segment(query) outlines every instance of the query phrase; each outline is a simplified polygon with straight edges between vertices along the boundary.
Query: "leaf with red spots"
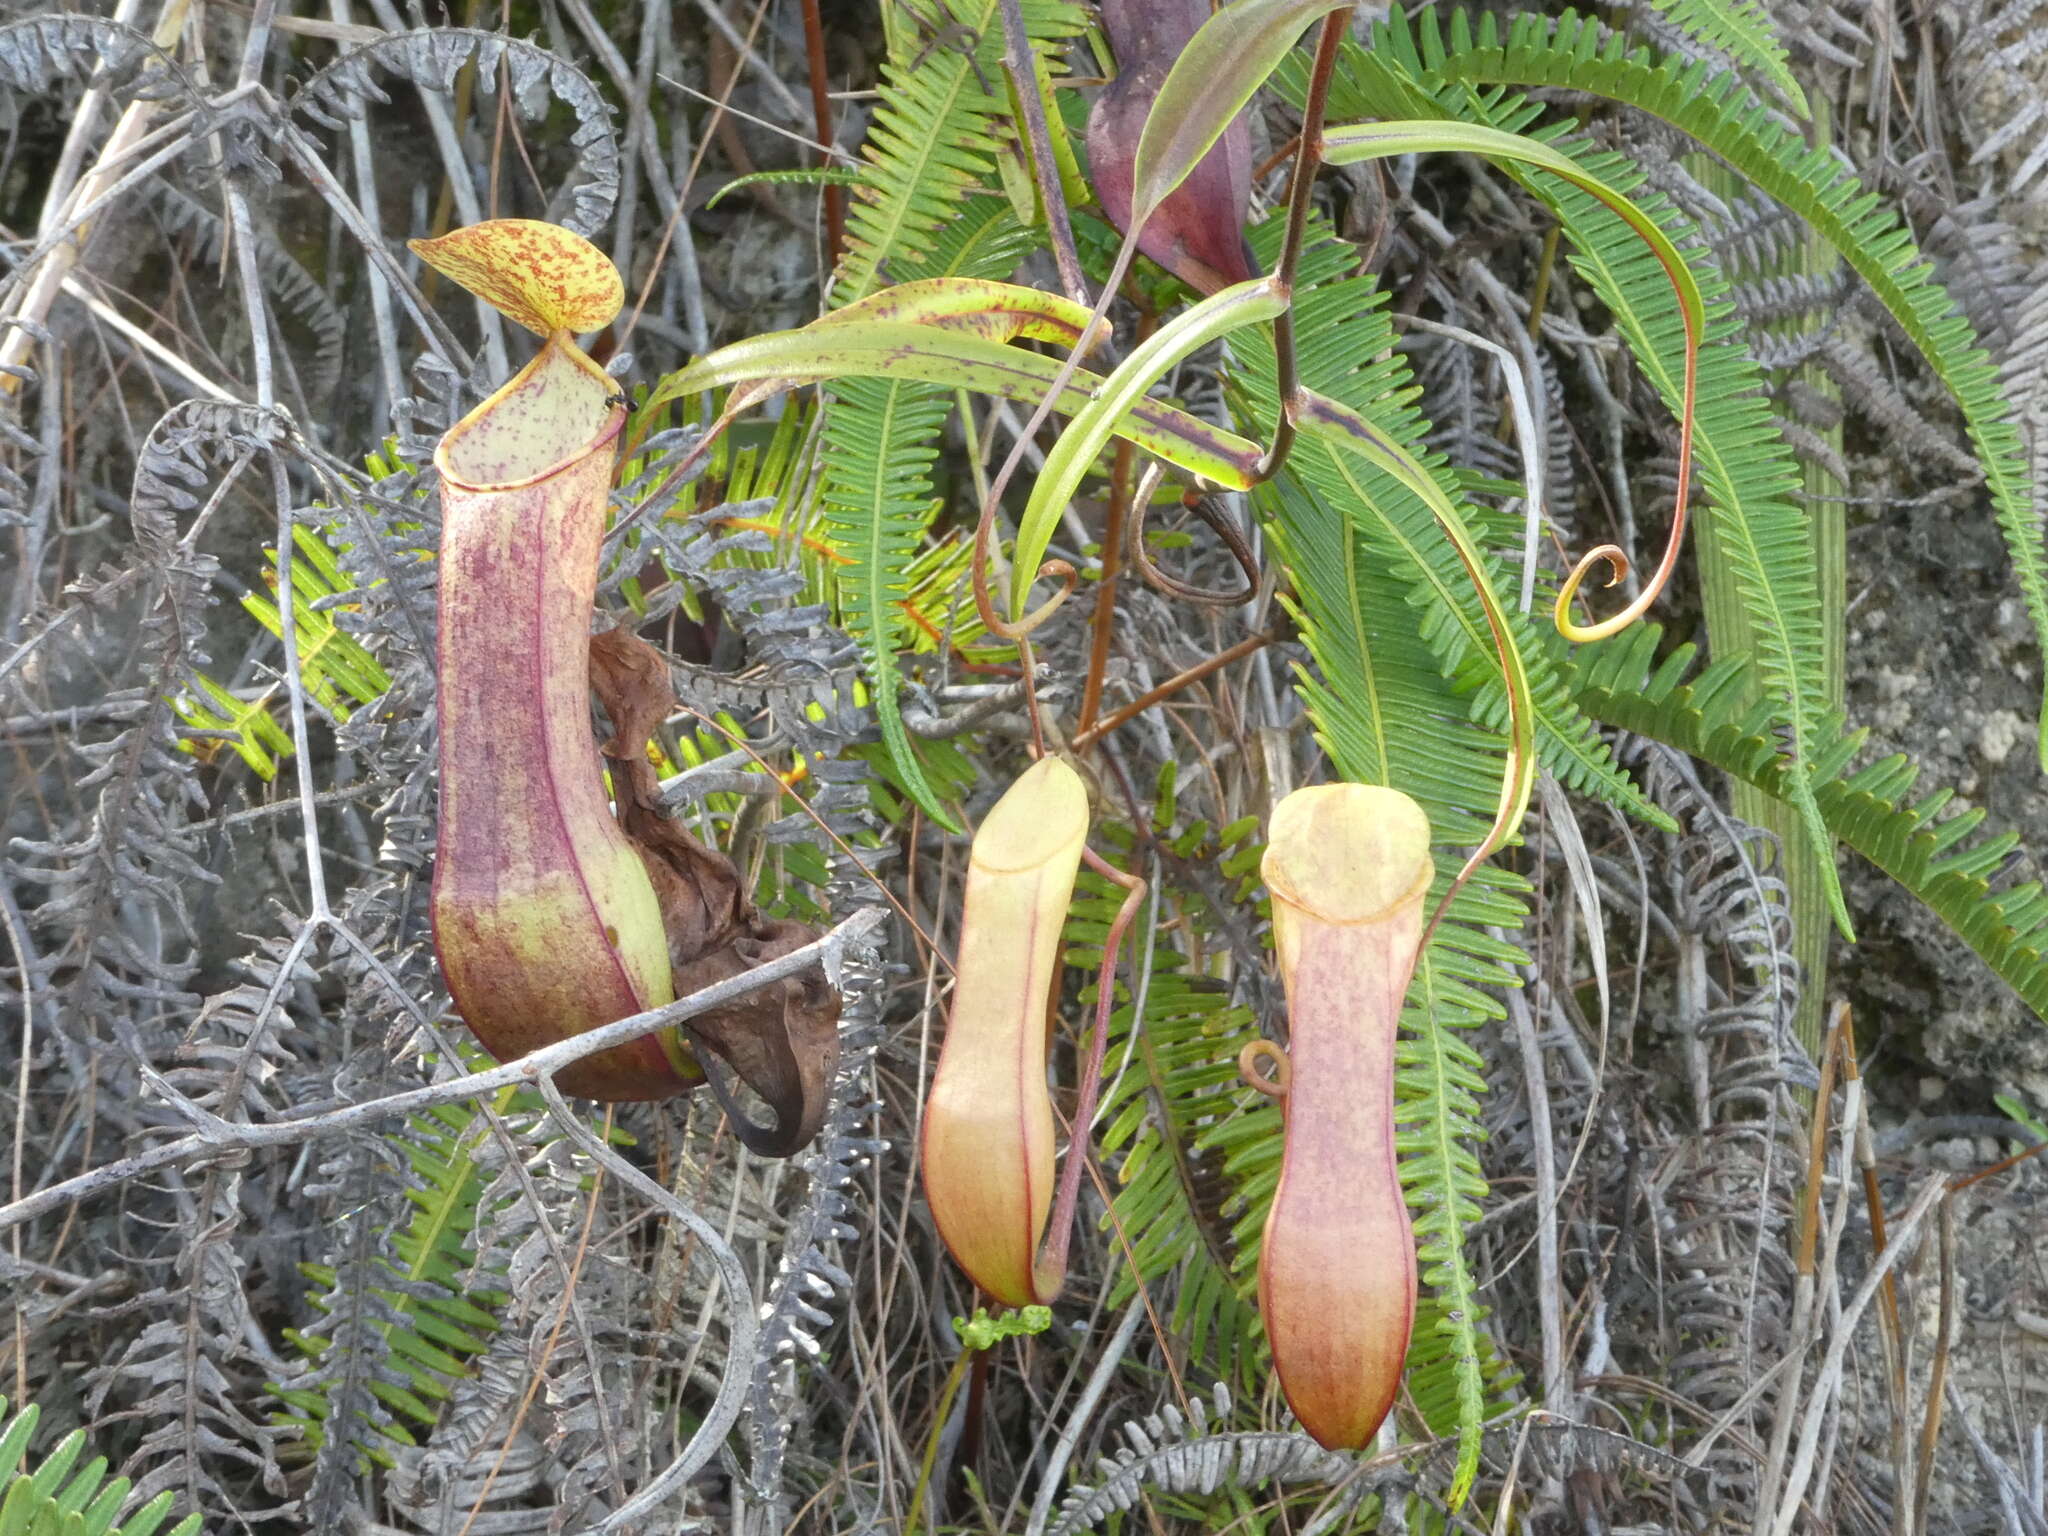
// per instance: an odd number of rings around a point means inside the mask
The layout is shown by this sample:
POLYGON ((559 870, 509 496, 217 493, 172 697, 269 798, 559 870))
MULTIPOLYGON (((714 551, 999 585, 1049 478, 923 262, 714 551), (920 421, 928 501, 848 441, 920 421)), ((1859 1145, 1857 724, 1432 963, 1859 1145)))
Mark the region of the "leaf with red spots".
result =
POLYGON ((544 336, 556 331, 591 332, 610 324, 624 303, 623 281, 610 259, 584 237, 559 225, 524 219, 500 219, 470 225, 434 239, 409 241, 409 248, 421 259, 522 326, 544 336))

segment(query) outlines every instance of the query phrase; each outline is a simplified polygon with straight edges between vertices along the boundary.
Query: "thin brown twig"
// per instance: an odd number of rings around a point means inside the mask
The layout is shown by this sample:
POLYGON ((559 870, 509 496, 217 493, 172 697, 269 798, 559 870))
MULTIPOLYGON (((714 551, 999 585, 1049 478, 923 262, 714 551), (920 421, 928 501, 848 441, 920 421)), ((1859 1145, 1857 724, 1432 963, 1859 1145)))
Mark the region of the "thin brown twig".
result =
POLYGON ((1218 670, 1252 654, 1275 641, 1279 636, 1269 633, 1260 633, 1248 637, 1216 655, 1206 659, 1104 717, 1088 730, 1076 733, 1069 741, 1074 750, 1080 751, 1156 704, 1218 670))
POLYGON ((1912 1489, 1912 1518, 1908 1529, 1911 1536, 1920 1536, 1928 1530, 1928 1511, 1932 1488, 1934 1461, 1943 1420, 1944 1396, 1950 1359, 1957 1281, 1954 1211, 1956 1196, 1952 1190, 1941 1202, 1938 1219, 1940 1286, 1937 1328, 1931 1364, 1912 1489))

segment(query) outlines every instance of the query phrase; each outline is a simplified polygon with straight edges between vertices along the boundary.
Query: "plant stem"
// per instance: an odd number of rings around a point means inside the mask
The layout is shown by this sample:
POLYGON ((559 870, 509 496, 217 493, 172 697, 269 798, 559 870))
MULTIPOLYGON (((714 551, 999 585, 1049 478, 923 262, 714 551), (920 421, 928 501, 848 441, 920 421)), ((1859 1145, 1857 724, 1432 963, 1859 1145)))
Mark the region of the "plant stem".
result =
POLYGON ((1148 887, 1144 878, 1116 869, 1084 845, 1081 856, 1092 870, 1122 887, 1126 895, 1108 929, 1098 972, 1095 1021, 1070 1123, 1068 1148, 1048 1220, 1044 1244, 1034 1262, 1032 1281, 1040 1303, 1049 1303, 1057 1293, 1065 1275, 1080 1177, 1088 1161, 1088 1135, 1096 1110, 1114 1000, 1116 963, 1124 936, 1139 910, 1148 887))
POLYGON ((916 1536, 936 1461, 939 1443, 955 1397, 971 1363, 980 1351, 963 1346, 946 1379, 927 1439, 919 1475, 903 1528, 903 1536, 916 1536))
POLYGON ((1134 451, 1130 440, 1119 438, 1115 447, 1102 542, 1101 568, 1091 626, 1091 645, 1089 661, 1076 721, 1076 730, 1084 735, 1093 724, 1099 711, 1106 668, 1113 640, 1116 589, 1120 573, 1124 521, 1130 497, 1134 451))
POLYGON ((1272 643, 1276 636, 1260 633, 1246 638, 1226 650, 1192 667, 1110 714, 1088 729, 1076 733, 1069 741, 1073 749, 1079 751, 1157 703, 1206 676, 1272 643))
POLYGON ((1038 88, 1036 54, 1031 47, 1020 0, 1001 0, 1000 11, 1005 43, 1003 63, 1022 115, 1024 135, 1055 259, 1067 297, 1078 303, 1087 303, 1086 282, 1071 229, 1069 213, 1059 179, 1044 103, 1038 88))
POLYGON ((1286 230, 1275 278, 1291 304, 1274 320, 1278 378, 1279 418, 1273 443, 1256 470, 1258 480, 1270 479, 1284 465, 1295 437, 1294 414, 1300 388, 1291 303, 1312 198, 1314 179, 1322 160, 1324 118, 1338 51, 1349 25, 1349 11, 1335 11, 1324 19, 1305 103, 1290 191, 1286 230))
MULTIPOLYGON (((833 131, 824 35, 819 0, 802 0, 802 20, 808 64, 808 78, 821 166, 831 167, 833 131)), ((837 267, 843 247, 845 206, 845 189, 829 182, 824 188, 824 209, 826 224, 826 265, 828 272, 837 267)))
MULTIPOLYGON (((1129 440, 1119 438, 1116 444, 1102 546, 1102 565, 1091 624, 1091 653, 1075 728, 1085 734, 1099 712, 1104 676, 1112 643, 1115 596, 1121 569, 1125 518, 1130 502, 1135 450, 1129 440)), ((1141 307, 1136 330, 1136 343, 1141 346, 1156 329, 1157 314, 1149 305, 1141 307)))

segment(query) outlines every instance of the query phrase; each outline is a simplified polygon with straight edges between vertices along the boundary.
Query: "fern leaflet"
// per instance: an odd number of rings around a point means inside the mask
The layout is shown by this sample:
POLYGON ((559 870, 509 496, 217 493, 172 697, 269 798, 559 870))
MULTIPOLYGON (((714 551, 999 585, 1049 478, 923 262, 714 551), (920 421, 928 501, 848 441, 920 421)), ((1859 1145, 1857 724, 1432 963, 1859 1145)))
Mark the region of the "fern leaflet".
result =
MULTIPOLYGON (((116 1525, 133 1486, 125 1476, 106 1483, 107 1459, 99 1456, 79 1466, 88 1443, 84 1429, 73 1430, 34 1465, 25 1456, 40 1418, 40 1406, 31 1402, 9 1418, 6 1399, 0 1396, 0 1532, 30 1536, 155 1536, 175 1503, 175 1491, 165 1490, 116 1525)), ((202 1518, 195 1513, 177 1524, 166 1536, 199 1536, 202 1518)))
POLYGON ((1790 71, 1788 54, 1766 9, 1758 0, 1646 0, 1647 4, 1673 26, 1764 76, 1803 119, 1812 113, 1805 94, 1790 71))

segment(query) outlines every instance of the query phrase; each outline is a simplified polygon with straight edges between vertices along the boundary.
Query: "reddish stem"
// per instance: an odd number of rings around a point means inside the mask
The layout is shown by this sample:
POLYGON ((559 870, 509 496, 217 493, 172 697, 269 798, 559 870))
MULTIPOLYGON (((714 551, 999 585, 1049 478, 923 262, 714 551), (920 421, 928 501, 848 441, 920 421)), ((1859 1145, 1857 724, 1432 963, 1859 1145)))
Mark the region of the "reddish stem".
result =
POLYGON ((1091 869, 1125 889, 1126 895, 1109 928, 1098 973, 1095 1021, 1070 1127, 1067 1157, 1061 1171, 1043 1245, 1033 1268, 1033 1289, 1041 1303, 1049 1303, 1064 1282, 1080 1176, 1088 1160, 1088 1138, 1098 1099, 1109 1024, 1114 1004, 1114 974, 1121 943, 1148 888, 1141 877, 1120 871, 1084 846, 1081 855, 1091 869))
POLYGON ((1272 643, 1276 636, 1264 633, 1253 635, 1178 675, 1110 714, 1089 729, 1078 732, 1071 738, 1071 747, 1078 752, 1147 709, 1216 671, 1272 643))
POLYGON ((1256 472, 1261 481, 1271 478, 1284 465, 1295 436, 1294 417, 1300 390, 1291 301, 1312 200, 1313 181, 1323 157, 1323 131, 1329 91, 1339 49, 1349 27, 1350 11, 1341 9, 1326 16, 1320 33, 1297 146, 1297 157, 1291 181, 1287 224, 1276 277, 1290 303, 1275 319, 1275 345, 1278 374, 1279 417, 1273 444, 1261 461, 1256 472))
POLYGON ((1116 589, 1121 570, 1124 521, 1130 497, 1133 448, 1128 438, 1116 442, 1102 544, 1102 565, 1091 623, 1091 646, 1089 662, 1076 723, 1079 731, 1086 732, 1099 712, 1107 664, 1112 645, 1116 589))
MULTIPOLYGON (((802 19, 808 63, 809 82, 815 121, 815 133, 820 145, 820 165, 831 169, 832 121, 822 20, 818 0, 802 0, 802 19)), ((828 183, 823 190, 827 240, 826 263, 828 271, 837 267, 843 247, 844 223, 844 188, 828 183)))

